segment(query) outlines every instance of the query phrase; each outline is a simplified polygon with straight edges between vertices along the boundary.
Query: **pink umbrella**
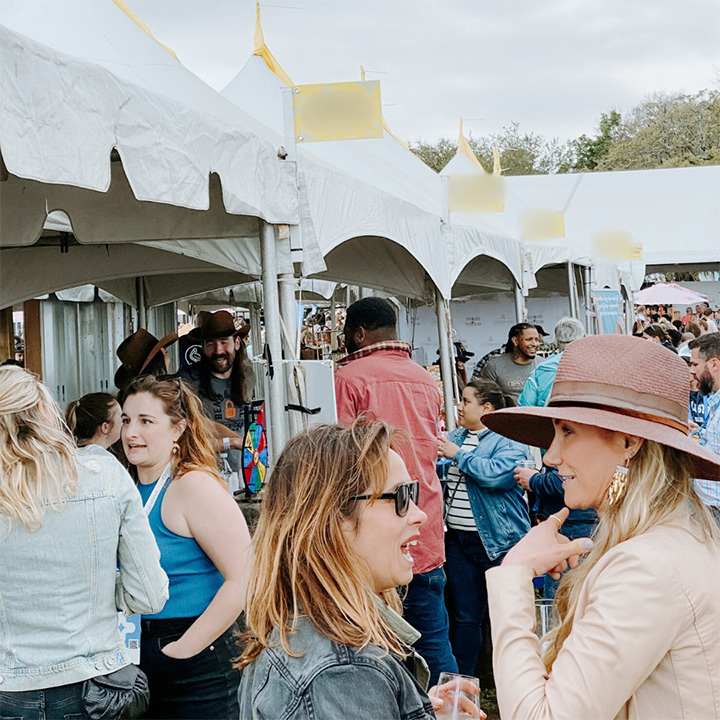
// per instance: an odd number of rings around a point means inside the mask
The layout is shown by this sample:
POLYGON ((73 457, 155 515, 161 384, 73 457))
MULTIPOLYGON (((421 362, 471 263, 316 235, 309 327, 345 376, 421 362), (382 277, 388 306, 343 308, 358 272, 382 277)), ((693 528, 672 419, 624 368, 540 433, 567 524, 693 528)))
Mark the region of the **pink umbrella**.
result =
POLYGON ((634 296, 634 303, 646 305, 690 305, 700 303, 704 303, 708 300, 706 296, 686 288, 674 283, 663 283, 661 282, 635 293, 634 296))

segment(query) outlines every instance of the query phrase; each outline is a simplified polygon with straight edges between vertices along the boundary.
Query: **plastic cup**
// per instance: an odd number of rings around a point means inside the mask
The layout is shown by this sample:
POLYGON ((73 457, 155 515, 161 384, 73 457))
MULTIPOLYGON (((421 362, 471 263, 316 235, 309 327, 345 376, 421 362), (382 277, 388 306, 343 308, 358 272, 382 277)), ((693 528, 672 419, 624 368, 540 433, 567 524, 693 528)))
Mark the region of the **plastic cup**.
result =
POLYGON ((479 678, 454 673, 442 672, 439 677, 438 686, 443 686, 451 683, 455 684, 456 688, 451 687, 441 695, 443 702, 443 706, 435 711, 436 719, 441 720, 466 720, 480 717, 479 708, 479 697, 477 693, 470 693, 461 689, 461 682, 468 681, 475 685, 479 689, 479 678))

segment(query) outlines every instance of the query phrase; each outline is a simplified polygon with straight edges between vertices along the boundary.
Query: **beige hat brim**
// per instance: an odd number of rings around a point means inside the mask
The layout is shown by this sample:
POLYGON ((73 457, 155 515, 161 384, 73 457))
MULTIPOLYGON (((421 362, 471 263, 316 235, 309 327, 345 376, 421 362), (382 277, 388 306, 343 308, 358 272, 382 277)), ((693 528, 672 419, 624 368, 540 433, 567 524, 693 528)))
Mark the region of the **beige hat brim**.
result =
POLYGON ((483 424, 491 430, 518 442, 546 449, 550 447, 554 436, 553 419, 566 420, 648 439, 684 452, 691 456, 694 462, 694 478, 720 481, 720 456, 703 447, 694 439, 679 430, 661 423, 635 417, 606 409, 578 406, 548 406, 544 407, 518 407, 499 410, 489 413, 483 417, 483 424))

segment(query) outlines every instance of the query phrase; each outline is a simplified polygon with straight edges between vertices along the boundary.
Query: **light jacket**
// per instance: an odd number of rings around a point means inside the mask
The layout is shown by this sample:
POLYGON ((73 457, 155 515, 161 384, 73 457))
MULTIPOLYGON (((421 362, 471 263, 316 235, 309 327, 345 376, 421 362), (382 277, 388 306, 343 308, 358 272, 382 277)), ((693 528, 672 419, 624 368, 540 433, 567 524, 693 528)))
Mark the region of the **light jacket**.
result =
POLYGON ((125 469, 111 456, 78 454, 78 493, 67 497, 60 512, 47 505, 41 529, 30 532, 18 521, 10 529, 7 516, 0 514, 0 693, 36 690, 78 682, 114 671, 130 663, 118 628, 118 608, 129 614, 159 612, 167 598, 168 580, 160 565, 159 553, 135 486, 125 469))
POLYGON ((518 406, 531 406, 540 407, 546 405, 557 373, 559 363, 562 353, 557 353, 543 360, 533 371, 525 384, 518 400, 518 406))
MULTIPOLYGON (((282 647, 276 630, 271 637, 272 647, 263 649, 259 656, 243 670, 239 691, 240 720, 323 720, 327 719, 358 720, 431 720, 435 718, 430 701, 416 679, 401 661, 372 644, 362 649, 336 643, 318 632, 307 617, 299 617, 296 630, 288 639, 291 650, 302 657, 291 657, 282 647)), ((409 639, 420 635, 396 614, 392 627, 397 632, 398 622, 407 629, 409 639)), ((425 677, 430 676, 424 664, 425 677)))
MULTIPOLYGON (((526 446, 486 429, 478 433, 478 446, 471 451, 460 448, 451 462, 463 473, 474 519, 489 559, 494 560, 509 550, 530 530, 529 514, 523 491, 514 478, 514 470, 518 461, 529 458, 529 450, 526 446)), ((468 432, 466 428, 457 428, 448 435, 449 441, 462 446, 468 432)), ((449 466, 444 467, 446 474, 449 466)))
POLYGON ((494 653, 493 663, 500 713, 504 720, 576 720, 581 717, 626 720, 718 720, 720 716, 720 547, 702 538, 687 512, 681 511, 664 523, 609 550, 588 575, 579 595, 572 631, 563 644, 548 678, 540 657, 540 645, 534 633, 535 612, 531 569, 519 566, 500 566, 486 572, 494 653))

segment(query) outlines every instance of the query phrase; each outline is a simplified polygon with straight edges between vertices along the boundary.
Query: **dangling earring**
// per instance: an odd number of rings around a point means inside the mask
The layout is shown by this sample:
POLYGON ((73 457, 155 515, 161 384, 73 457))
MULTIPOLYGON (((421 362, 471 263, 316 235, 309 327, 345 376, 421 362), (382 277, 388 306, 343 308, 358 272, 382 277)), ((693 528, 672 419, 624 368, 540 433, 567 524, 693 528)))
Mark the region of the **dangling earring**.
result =
POLYGON ((179 452, 179 444, 176 442, 174 442, 172 447, 172 451, 171 451, 173 456, 177 456, 177 455, 179 452))
POLYGON ((626 458, 625 465, 617 465, 608 488, 608 504, 611 506, 615 504, 624 493, 627 483, 629 458, 626 458))

